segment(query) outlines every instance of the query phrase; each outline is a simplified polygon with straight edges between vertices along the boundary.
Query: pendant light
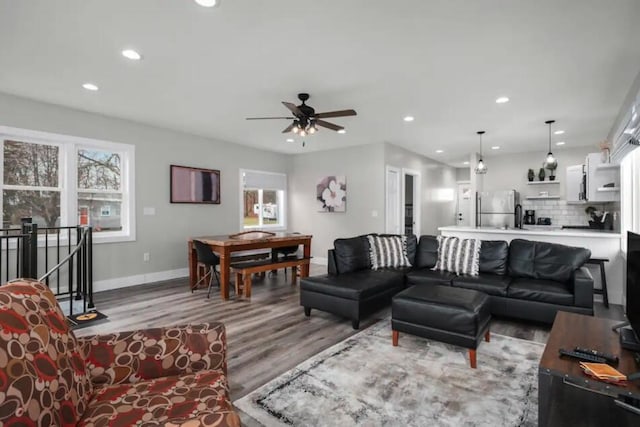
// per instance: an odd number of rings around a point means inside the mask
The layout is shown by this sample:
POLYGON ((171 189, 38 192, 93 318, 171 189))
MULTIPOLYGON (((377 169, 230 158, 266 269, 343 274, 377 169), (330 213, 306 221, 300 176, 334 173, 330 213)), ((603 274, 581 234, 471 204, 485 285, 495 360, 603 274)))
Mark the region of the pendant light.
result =
POLYGON ((543 164, 543 168, 554 170, 557 168, 557 160, 551 151, 551 126, 556 120, 549 120, 545 122, 548 125, 549 129, 548 149, 548 153, 543 164))
POLYGON ((478 131, 477 134, 479 135, 480 143, 480 157, 477 164, 475 171, 476 174, 486 174, 488 169, 487 168, 483 161, 482 156, 482 135, 486 132, 484 131, 478 131))

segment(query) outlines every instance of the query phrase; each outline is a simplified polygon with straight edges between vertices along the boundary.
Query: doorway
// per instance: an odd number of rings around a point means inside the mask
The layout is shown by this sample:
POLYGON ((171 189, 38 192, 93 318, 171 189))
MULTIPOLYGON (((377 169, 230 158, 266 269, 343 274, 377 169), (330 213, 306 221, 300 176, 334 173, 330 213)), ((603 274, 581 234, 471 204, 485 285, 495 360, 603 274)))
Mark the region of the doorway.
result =
POLYGON ((471 185, 469 181, 457 181, 457 191, 456 214, 455 224, 459 226, 470 226, 471 224, 470 220, 471 208, 471 185))
POLYGON ((400 208, 401 206, 401 179, 401 173, 400 169, 392 166, 386 166, 386 175, 385 179, 386 183, 385 202, 385 232, 391 234, 401 234, 400 208))
POLYGON ((421 175, 419 171, 408 169, 386 165, 386 224, 385 229, 386 233, 395 234, 413 234, 420 237, 421 199, 421 175))

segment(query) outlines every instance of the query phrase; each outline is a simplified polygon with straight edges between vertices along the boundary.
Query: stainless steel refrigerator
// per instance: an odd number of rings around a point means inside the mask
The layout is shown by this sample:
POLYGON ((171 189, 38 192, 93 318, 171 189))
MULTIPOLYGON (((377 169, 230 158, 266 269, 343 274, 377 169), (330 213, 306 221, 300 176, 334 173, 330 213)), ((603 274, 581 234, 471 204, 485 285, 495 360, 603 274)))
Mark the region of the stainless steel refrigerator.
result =
POLYGON ((476 226, 481 227, 514 228, 516 224, 516 207, 519 203, 519 194, 514 190, 506 190, 502 191, 476 192, 476 226))

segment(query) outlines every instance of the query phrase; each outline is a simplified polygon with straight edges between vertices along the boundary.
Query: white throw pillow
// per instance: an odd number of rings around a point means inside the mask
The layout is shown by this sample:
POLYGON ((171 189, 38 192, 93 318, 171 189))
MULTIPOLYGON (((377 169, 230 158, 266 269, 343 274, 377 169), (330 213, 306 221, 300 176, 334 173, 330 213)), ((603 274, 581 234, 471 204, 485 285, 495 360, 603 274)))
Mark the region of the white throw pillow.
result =
POLYGON ((387 236, 367 235, 370 248, 370 259, 373 270, 388 267, 396 268, 403 267, 412 267, 407 255, 407 241, 406 236, 387 236))
POLYGON ((479 258, 481 243, 480 239, 460 239, 456 237, 448 236, 437 236, 438 244, 438 257, 437 262, 433 270, 442 271, 448 271, 458 275, 462 274, 476 276, 479 274, 479 258))

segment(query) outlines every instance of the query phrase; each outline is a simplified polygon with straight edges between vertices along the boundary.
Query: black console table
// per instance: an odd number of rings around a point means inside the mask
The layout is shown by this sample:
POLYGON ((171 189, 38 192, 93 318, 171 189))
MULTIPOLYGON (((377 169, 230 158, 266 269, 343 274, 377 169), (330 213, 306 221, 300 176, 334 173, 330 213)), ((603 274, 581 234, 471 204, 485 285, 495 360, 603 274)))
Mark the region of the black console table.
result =
POLYGON ((559 311, 556 317, 539 366, 539 426, 640 426, 640 381, 630 382, 626 387, 598 381, 584 374, 577 359, 559 357, 558 350, 562 348, 572 350, 576 347, 588 348, 610 354, 618 355, 620 360, 616 368, 625 375, 640 371, 640 367, 633 358, 633 353, 620 347, 618 334, 611 329, 618 322, 571 313, 559 311))

